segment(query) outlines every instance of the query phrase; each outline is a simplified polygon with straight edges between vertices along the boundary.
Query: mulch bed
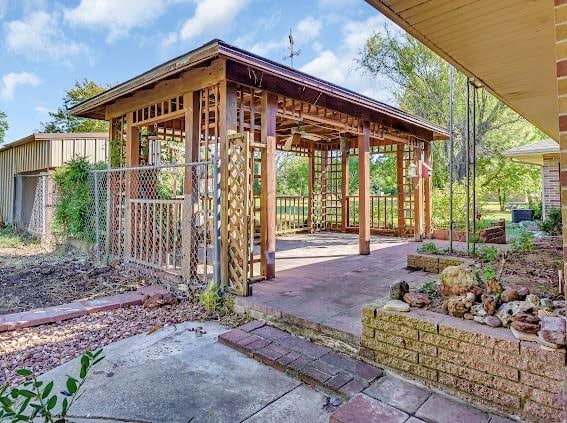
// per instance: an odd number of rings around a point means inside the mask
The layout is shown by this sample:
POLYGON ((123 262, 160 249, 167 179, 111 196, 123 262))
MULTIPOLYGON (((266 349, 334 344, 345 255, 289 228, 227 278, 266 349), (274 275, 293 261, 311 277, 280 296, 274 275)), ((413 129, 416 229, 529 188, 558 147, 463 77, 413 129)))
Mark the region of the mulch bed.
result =
POLYGON ((89 351, 93 351, 116 341, 145 332, 187 321, 215 320, 232 327, 246 323, 247 317, 228 312, 216 313, 207 313, 198 302, 195 295, 176 305, 169 305, 151 309, 143 306, 137 306, 93 314, 55 324, 50 324, 8 332, 0 333, 0 386, 6 383, 15 384, 21 380, 15 373, 16 369, 24 367, 39 373, 45 372, 89 351))

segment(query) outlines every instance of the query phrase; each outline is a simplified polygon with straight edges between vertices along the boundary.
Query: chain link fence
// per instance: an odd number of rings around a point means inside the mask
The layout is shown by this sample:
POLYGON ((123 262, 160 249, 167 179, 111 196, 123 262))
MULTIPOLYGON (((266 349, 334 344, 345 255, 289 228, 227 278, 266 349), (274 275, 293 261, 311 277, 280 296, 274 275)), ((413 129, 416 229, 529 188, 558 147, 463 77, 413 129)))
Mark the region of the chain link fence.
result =
POLYGON ((15 176, 14 193, 14 200, 13 223, 17 229, 27 232, 42 239, 49 235, 49 229, 53 199, 55 195, 53 183, 49 173, 40 173, 38 174, 19 174, 15 176))
POLYGON ((155 271, 179 275, 191 284, 202 285, 218 279, 220 246, 218 164, 210 162, 96 170, 89 174, 89 185, 91 193, 90 209, 87 216, 87 224, 84 238, 93 248, 93 254, 98 261, 107 262, 116 259, 127 261, 155 271))

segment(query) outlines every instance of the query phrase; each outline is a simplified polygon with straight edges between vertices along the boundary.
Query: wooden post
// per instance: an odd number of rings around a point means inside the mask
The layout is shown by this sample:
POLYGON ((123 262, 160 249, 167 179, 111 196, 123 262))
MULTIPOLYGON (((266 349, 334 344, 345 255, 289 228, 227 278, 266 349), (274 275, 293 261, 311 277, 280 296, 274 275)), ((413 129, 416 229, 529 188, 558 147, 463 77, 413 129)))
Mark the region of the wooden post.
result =
MULTIPOLYGON (((138 182, 139 175, 135 174, 131 171, 126 171, 125 180, 125 203, 124 254, 126 258, 132 258, 132 221, 130 200, 136 190, 135 187, 138 182)), ((126 119, 126 146, 125 161, 126 167, 134 167, 139 165, 139 133, 138 128, 133 126, 133 114, 128 112, 126 119)))
POLYGON ((398 192, 397 196, 398 200, 398 236, 403 236, 405 233, 405 215, 404 204, 405 196, 404 189, 405 191, 404 182, 404 145, 401 143, 397 143, 396 147, 397 147, 396 157, 397 159, 397 188, 398 192))
POLYGON ((370 142, 370 136, 369 121, 363 121, 363 133, 358 136, 359 174, 359 254, 364 255, 370 254, 370 174, 369 170, 370 166, 370 156, 369 152, 370 142))
POLYGON ((432 164, 432 142, 426 142, 425 145, 424 155, 425 163, 428 166, 423 170, 428 172, 428 176, 424 178, 424 213, 425 235, 427 238, 431 238, 432 230, 432 174, 431 170, 432 164))
POLYGON ((314 151, 313 145, 312 143, 309 144, 308 161, 308 230, 310 234, 314 232, 313 218, 314 206, 314 151))
POLYGON ((349 182, 349 171, 348 156, 349 146, 348 139, 341 139, 341 180, 342 184, 341 195, 341 204, 342 212, 341 210, 342 222, 342 231, 345 232, 348 226, 348 198, 349 190, 348 192, 349 182))
POLYGON ((268 279, 273 279, 275 275, 276 230, 276 188, 275 167, 276 133, 277 95, 267 92, 263 92, 262 99, 261 140, 266 146, 262 151, 261 164, 262 182, 261 205, 261 262, 262 274, 268 279))
MULTIPOLYGON (((198 168, 186 166, 184 170, 184 200, 183 207, 184 209, 182 227, 183 260, 182 265, 184 279, 193 276, 197 276, 197 243, 195 227, 195 216, 198 206, 199 193, 198 190, 198 168)), ((185 163, 197 162, 199 158, 200 130, 200 113, 201 91, 198 90, 184 95, 184 102, 186 109, 184 117, 185 121, 185 163)))
POLYGON ((422 165, 421 167, 421 157, 422 151, 420 146, 421 142, 415 142, 414 164, 416 167, 417 175, 413 178, 414 184, 414 200, 413 204, 414 210, 414 241, 422 241, 422 230, 423 208, 423 179, 421 176, 422 165))

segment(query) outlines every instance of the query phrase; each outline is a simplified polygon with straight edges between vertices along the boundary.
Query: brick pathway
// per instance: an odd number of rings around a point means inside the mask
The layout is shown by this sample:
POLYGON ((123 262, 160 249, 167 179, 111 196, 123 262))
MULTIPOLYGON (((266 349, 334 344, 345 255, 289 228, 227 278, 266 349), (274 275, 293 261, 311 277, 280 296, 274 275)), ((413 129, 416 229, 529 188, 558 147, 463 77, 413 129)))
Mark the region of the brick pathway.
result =
POLYGON ((235 349, 265 364, 298 378, 308 384, 328 392, 336 393, 348 402, 339 408, 331 415, 330 422, 339 423, 377 422, 386 423, 414 423, 423 422, 446 423, 460 422, 473 423, 511 423, 510 419, 490 414, 461 402, 445 397, 386 373, 381 369, 357 360, 283 331, 257 320, 218 336, 219 342, 235 349))

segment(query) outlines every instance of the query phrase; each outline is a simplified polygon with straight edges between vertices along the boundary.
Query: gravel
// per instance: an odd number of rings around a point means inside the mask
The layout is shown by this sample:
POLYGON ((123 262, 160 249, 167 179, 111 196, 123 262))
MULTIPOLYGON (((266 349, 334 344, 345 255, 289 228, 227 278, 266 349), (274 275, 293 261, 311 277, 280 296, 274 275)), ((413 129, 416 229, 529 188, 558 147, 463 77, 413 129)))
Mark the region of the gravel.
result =
POLYGON ((60 365, 88 351, 93 351, 113 342, 160 327, 168 326, 187 321, 216 320, 229 326, 234 327, 246 322, 247 317, 226 312, 222 313, 207 313, 194 297, 177 304, 153 309, 137 306, 92 314, 58 323, 0 333, 0 386, 6 383, 15 384, 21 380, 15 373, 16 369, 26 367, 40 374, 60 365))

